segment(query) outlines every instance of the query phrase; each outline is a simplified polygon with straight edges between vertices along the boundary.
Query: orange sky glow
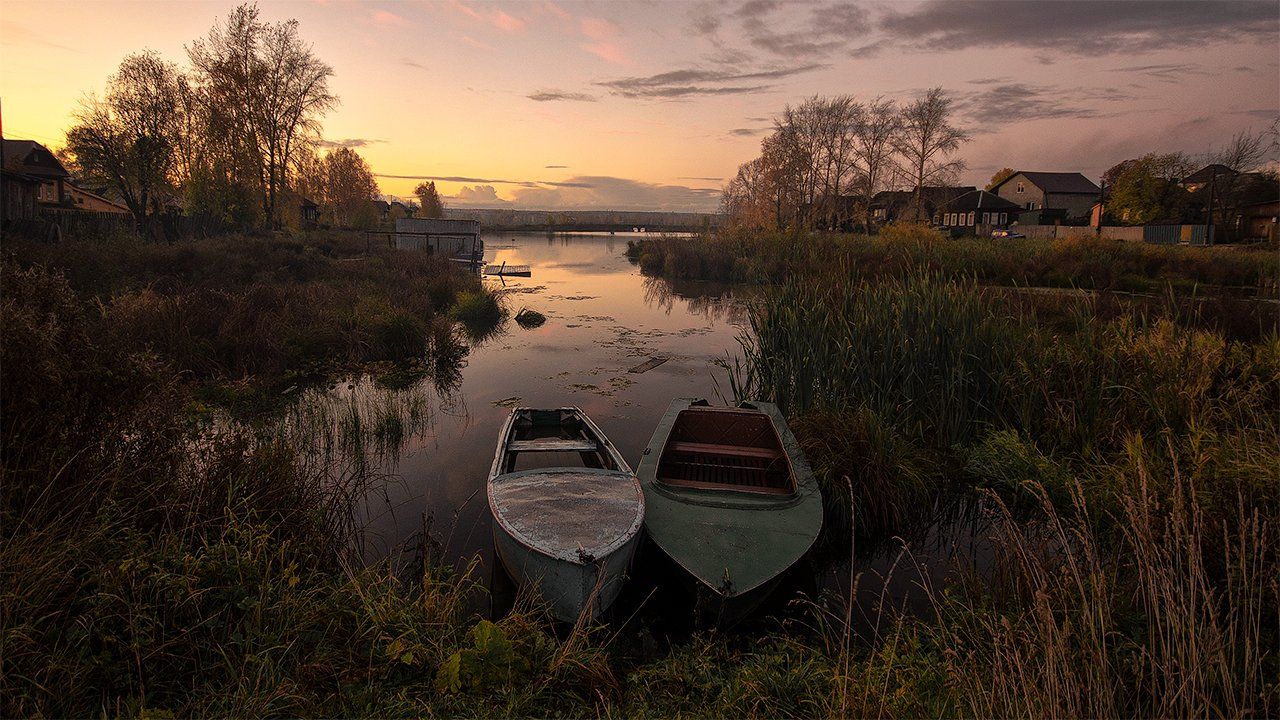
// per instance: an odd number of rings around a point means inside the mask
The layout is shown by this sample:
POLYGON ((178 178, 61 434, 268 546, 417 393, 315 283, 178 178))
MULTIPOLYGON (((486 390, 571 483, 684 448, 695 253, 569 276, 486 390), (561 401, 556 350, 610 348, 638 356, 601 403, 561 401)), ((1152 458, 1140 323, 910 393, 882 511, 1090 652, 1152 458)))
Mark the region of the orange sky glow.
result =
MULTIPOLYGON (((342 104, 324 119, 324 140, 355 147, 371 163, 383 192, 407 197, 421 177, 433 177, 452 206, 715 210, 720 186, 756 153, 773 114, 816 93, 909 99, 930 86, 944 86, 957 100, 960 123, 973 134, 961 154, 969 165, 963 180, 980 186, 998 167, 1080 171, 1094 178, 1117 161, 1155 150, 1205 153, 1241 129, 1264 130, 1280 113, 1280 15, 1274 2, 1151 2, 972 0, 811 4, 756 0, 743 3, 542 1, 487 3, 458 0, 379 2, 316 0, 312 2, 259 2, 264 20, 295 19, 317 55, 335 69, 332 85, 342 104)), ((8 0, 0 8, 0 88, 4 135, 59 146, 82 96, 99 91, 125 54, 149 48, 185 66, 185 47, 233 8, 236 2, 28 2, 8 0)))

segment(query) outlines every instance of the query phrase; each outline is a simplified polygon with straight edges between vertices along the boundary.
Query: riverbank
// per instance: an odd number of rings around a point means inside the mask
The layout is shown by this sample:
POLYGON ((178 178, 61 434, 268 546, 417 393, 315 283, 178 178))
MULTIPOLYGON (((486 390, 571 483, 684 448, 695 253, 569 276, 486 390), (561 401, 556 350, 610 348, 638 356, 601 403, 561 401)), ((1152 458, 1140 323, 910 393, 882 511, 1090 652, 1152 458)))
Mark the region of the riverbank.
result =
POLYGON ((948 239, 928 227, 903 224, 886 226, 878 236, 722 231, 694 238, 658 237, 628 242, 628 254, 646 273, 681 280, 757 283, 778 283, 802 275, 818 275, 833 270, 862 279, 903 275, 922 267, 950 276, 967 276, 983 284, 1034 287, 1080 288, 1105 291, 1162 292, 1171 287, 1180 293, 1216 289, 1276 297, 1280 260, 1275 247, 1181 247, 1098 239, 1053 240, 964 238, 948 239))
MULTIPOLYGON (((100 294, 91 263, 71 281, 6 265, 4 321, 3 668, 5 715, 168 714, 178 715, 641 716, 1268 715, 1276 713, 1276 584, 1276 507, 1271 485, 1279 434, 1269 404, 1280 390, 1280 349, 1273 335, 1232 339, 1220 331, 1091 299, 1054 300, 1054 310, 919 266, 862 282, 832 271, 770 288, 750 304, 733 390, 784 403, 831 500, 820 556, 849 558, 852 543, 883 542, 916 522, 922 503, 942 490, 974 495, 990 519, 994 570, 965 567, 928 589, 932 614, 902 615, 885 595, 845 611, 838 598, 799 604, 788 621, 765 619, 747 631, 665 636, 629 616, 599 628, 556 629, 527 604, 489 623, 473 610, 483 582, 441 560, 427 533, 408 569, 353 558, 352 502, 383 479, 354 467, 321 465, 288 438, 229 426, 215 436, 191 421, 192 385, 246 377, 248 384, 284 382, 271 365, 169 366, 192 355, 155 350, 101 325, 112 291, 100 294), (26 399, 32 412, 11 413, 13 398, 26 399)), ((544 283, 569 296, 531 340, 562 359, 564 338, 600 309, 568 311, 585 292, 557 269, 582 259, 550 258, 528 284, 544 283)), ((150 260, 104 284, 128 297, 169 287, 150 260)), ((282 257, 254 244, 236 263, 248 286, 281 272, 282 257)), ((366 262, 353 247, 323 262, 316 293, 348 285, 341 269, 366 262)), ((399 263, 388 257, 388 276, 368 283, 373 293, 397 292, 399 263)), ((915 547, 890 572, 910 574, 915 547)), ((365 359, 360 343, 331 347, 365 359)), ((205 278, 206 257, 182 278, 205 278)), ((459 313, 432 305, 440 324, 459 313)), ((207 252, 145 247, 144 254, 207 252)))

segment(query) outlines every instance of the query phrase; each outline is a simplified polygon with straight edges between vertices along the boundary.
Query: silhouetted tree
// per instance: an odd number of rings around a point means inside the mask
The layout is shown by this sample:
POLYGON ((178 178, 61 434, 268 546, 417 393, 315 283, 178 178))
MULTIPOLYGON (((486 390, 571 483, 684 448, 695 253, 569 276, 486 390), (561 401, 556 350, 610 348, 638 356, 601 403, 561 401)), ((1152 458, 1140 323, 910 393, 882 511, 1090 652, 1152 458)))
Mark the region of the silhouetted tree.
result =
POLYGON ((951 181, 964 167, 963 161, 951 159, 952 155, 969 136, 952 125, 953 102, 940 87, 928 91, 925 96, 903 107, 901 114, 901 124, 895 142, 895 149, 901 157, 902 166, 915 189, 914 216, 918 222, 922 219, 922 188, 927 185, 944 184, 951 181))
POLYGON ((176 138, 180 127, 179 74, 175 66, 151 51, 127 56, 109 80, 104 97, 85 99, 75 117, 76 123, 67 133, 67 152, 74 156, 75 163, 86 180, 101 182, 111 187, 130 210, 141 233, 153 237, 162 231, 152 220, 162 210, 170 184, 170 173, 174 166, 176 138))
POLYGON ((420 212, 419 216, 425 218, 442 218, 444 208, 441 198, 433 181, 426 181, 421 183, 415 188, 414 193, 419 199, 420 212))

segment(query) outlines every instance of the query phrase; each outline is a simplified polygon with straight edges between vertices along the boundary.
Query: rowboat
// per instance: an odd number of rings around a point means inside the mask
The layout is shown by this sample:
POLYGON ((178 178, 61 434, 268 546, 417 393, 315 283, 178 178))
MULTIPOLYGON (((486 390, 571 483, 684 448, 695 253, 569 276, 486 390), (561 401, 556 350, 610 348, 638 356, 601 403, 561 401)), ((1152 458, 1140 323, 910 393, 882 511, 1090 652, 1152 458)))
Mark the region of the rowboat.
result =
POLYGON ((645 528, 652 541, 706 590, 744 611, 760 601, 788 569, 801 559, 817 539, 822 523, 822 497, 813 474, 777 406, 763 402, 744 402, 735 407, 711 407, 706 401, 685 398, 673 401, 644 451, 637 472, 646 500, 645 528))
POLYGON ((645 500, 633 471, 599 428, 577 407, 553 409, 515 408, 501 429, 487 488, 497 557, 515 582, 538 593, 558 620, 569 622, 596 618, 616 599, 637 547, 645 513, 645 500))

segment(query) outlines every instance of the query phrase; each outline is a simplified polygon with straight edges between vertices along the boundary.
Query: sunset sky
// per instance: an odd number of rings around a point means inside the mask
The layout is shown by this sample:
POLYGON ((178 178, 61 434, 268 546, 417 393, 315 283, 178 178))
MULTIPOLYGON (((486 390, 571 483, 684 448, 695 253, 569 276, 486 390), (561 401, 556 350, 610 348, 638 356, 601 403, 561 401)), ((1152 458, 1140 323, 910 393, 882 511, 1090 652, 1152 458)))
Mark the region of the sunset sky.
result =
MULTIPOLYGON (((1151 151, 1206 152, 1243 128, 1265 129, 1280 112, 1280 3, 927 0, 923 2, 796 3, 754 0, 745 3, 536 1, 512 3, 318 0, 259 3, 265 20, 298 19, 302 35, 335 71, 332 85, 342 104, 324 120, 325 141, 354 146, 370 161, 384 193, 408 196, 420 177, 435 177, 450 206, 713 210, 723 183, 758 152, 759 140, 780 108, 816 93, 909 99, 930 86, 943 86, 958 99, 961 124, 974 135, 961 154, 970 166, 963 179, 979 186, 998 168, 1083 172, 1094 179, 1114 162, 1151 151)), ((185 46, 208 31, 236 2, 5 2, 0 7, 0 88, 4 135, 58 146, 82 95, 100 90, 123 56, 146 47, 185 66, 185 46)))

